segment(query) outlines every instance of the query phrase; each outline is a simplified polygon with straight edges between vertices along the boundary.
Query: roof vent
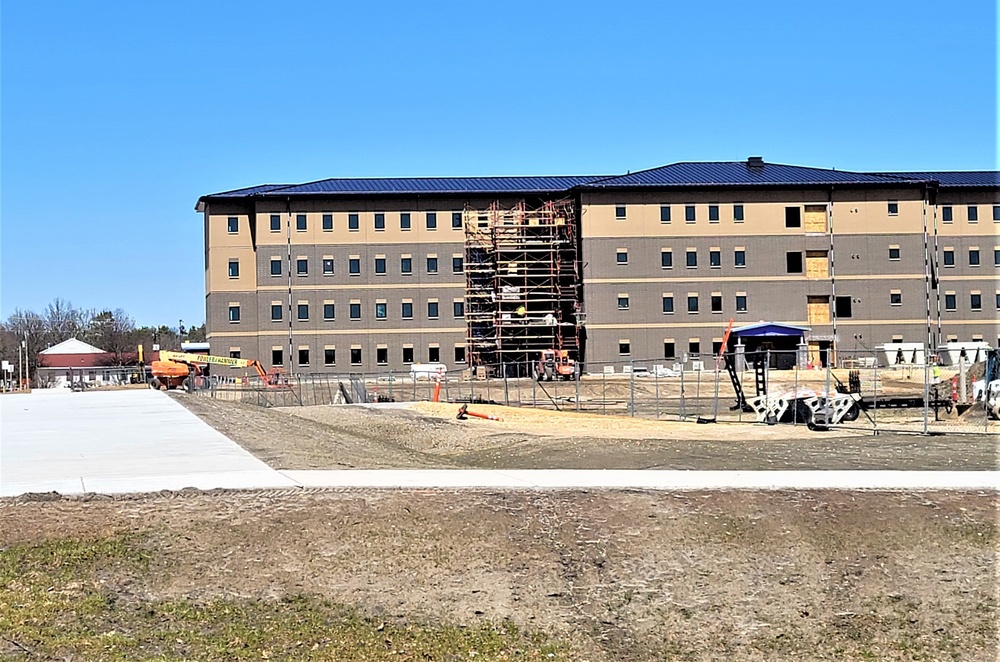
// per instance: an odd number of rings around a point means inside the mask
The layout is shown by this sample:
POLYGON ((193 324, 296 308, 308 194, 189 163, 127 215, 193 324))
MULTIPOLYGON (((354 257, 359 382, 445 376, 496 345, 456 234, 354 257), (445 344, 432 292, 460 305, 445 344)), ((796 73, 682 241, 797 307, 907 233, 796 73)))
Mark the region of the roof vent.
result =
POLYGON ((750 156, 747 160, 747 167, 751 169, 762 169, 765 164, 763 158, 760 156, 750 156))

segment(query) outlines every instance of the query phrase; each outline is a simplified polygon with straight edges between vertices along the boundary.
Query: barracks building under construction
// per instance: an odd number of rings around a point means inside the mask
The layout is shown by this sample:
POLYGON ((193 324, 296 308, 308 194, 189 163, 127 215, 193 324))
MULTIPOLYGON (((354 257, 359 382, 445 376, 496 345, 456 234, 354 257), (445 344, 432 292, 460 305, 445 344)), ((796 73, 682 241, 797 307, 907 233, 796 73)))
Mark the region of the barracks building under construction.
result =
POLYGON ((865 173, 775 164, 754 156, 745 161, 679 163, 618 176, 574 176, 330 179, 294 185, 263 185, 202 196, 196 207, 204 216, 207 329, 212 354, 250 358, 294 372, 406 371, 414 363, 445 363, 450 370, 484 366, 491 371, 536 360, 543 349, 564 349, 586 365, 626 360, 669 361, 717 352, 727 325, 792 329, 791 337, 758 338, 760 347, 806 347, 812 364, 834 361, 840 352, 859 352, 892 342, 920 343, 931 348, 956 340, 1000 344, 1000 175, 994 171, 865 173))

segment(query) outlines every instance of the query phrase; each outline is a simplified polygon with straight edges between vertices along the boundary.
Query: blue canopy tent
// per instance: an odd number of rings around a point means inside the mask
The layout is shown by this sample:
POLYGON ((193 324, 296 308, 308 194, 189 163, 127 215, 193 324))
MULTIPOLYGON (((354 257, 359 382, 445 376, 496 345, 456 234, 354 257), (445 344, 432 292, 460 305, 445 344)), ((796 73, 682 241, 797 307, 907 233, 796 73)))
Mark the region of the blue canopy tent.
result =
POLYGON ((771 351, 769 367, 777 369, 791 369, 796 365, 799 346, 805 344, 805 337, 811 328, 788 324, 762 321, 758 323, 733 329, 727 348, 728 351, 736 351, 736 345, 743 345, 746 356, 771 351))

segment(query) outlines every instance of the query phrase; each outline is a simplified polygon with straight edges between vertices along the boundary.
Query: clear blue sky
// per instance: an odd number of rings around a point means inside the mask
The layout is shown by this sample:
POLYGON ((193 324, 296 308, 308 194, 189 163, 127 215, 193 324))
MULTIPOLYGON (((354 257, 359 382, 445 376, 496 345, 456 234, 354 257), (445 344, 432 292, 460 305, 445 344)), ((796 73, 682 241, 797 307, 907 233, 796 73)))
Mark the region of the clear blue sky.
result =
POLYGON ((142 324, 202 323, 204 316, 202 228, 193 206, 201 194, 261 183, 299 182, 330 177, 439 175, 612 174, 684 160, 735 160, 759 154, 769 161, 853 170, 988 169, 997 168, 997 6, 988 0, 947 3, 921 0, 560 2, 506 0, 490 2, 136 2, 9 0, 2 4, 2 40, 0 316, 20 306, 39 310, 57 296, 83 307, 125 308, 142 324))

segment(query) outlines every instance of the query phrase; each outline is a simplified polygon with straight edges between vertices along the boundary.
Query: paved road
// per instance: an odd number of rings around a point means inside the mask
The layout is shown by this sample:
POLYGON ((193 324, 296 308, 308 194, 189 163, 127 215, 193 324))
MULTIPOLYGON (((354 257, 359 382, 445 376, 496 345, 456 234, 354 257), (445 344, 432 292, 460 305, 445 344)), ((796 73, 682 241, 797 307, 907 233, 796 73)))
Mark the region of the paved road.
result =
POLYGON ((331 488, 651 489, 664 490, 718 489, 1000 489, 1000 471, 706 471, 650 470, 325 470, 275 471, 165 395, 151 390, 75 393, 63 389, 0 397, 0 497, 54 491, 64 494, 151 492, 189 487, 234 489, 316 487, 331 488))
POLYGON ((187 486, 207 489, 216 487, 239 488, 291 486, 295 483, 257 459, 164 394, 149 389, 75 393, 63 388, 0 396, 0 497, 33 492, 57 491, 64 494, 91 492, 118 493, 179 489, 187 486))

